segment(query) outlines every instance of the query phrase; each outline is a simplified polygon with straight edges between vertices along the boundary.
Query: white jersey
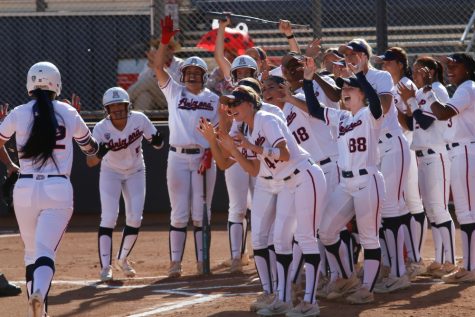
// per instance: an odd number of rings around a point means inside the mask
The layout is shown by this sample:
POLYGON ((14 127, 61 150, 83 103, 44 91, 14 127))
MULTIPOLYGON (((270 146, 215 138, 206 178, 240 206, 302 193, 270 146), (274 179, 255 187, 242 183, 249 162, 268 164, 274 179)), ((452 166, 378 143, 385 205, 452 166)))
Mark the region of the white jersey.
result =
POLYGON ((270 159, 261 155, 255 156, 261 161, 260 169, 267 169, 265 173, 270 175, 277 180, 290 176, 299 166, 307 162, 310 158, 309 153, 299 146, 287 126, 285 122, 275 115, 264 111, 257 111, 254 117, 254 126, 249 138, 249 142, 262 147, 274 147, 283 140, 285 140, 290 153, 290 157, 289 161, 283 161, 270 159))
MULTIPOLYGON (((236 135, 240 131, 246 138, 250 138, 250 132, 247 125, 242 122, 234 120, 229 133, 232 137, 236 135)), ((265 111, 271 113, 275 115, 285 122, 285 116, 282 110, 278 107, 274 105, 267 103, 263 102, 259 111, 265 111)), ((251 151, 241 147, 238 147, 238 149, 242 154, 246 158, 252 159, 256 159, 256 154, 251 151)), ((272 176, 268 170, 264 168, 260 168, 258 176, 264 176, 262 177, 272 176)))
POLYGON ((205 88, 197 95, 190 93, 184 86, 179 84, 170 77, 164 86, 160 87, 165 95, 168 105, 170 134, 169 143, 172 146, 184 147, 195 146, 199 146, 203 148, 209 148, 208 142, 196 128, 201 117, 208 119, 215 127, 218 123, 218 115, 217 110, 219 106, 219 97, 208 89, 205 88))
POLYGON ((400 96, 398 92, 397 84, 401 84, 405 86, 410 89, 412 89, 415 91, 419 90, 418 89, 416 85, 415 85, 413 81, 406 77, 403 77, 398 83, 394 85, 393 92, 393 101, 394 103, 396 108, 403 113, 406 113, 408 108, 407 106, 400 96))
POLYGON ((343 170, 347 171, 356 170, 368 167, 376 167, 378 163, 378 144, 382 122, 382 118, 376 120, 373 116, 368 107, 363 107, 353 116, 351 112, 344 110, 339 110, 325 107, 325 119, 327 124, 338 127, 339 133, 337 142, 339 153, 338 166, 343 170))
POLYGON ((125 172, 134 169, 140 169, 144 167, 144 163, 142 151, 142 140, 144 136, 150 142, 152 137, 157 131, 147 116, 140 112, 131 111, 126 124, 125 128, 121 131, 114 127, 110 119, 106 118, 96 124, 93 131, 93 136, 98 142, 107 144, 110 150, 102 159, 101 168, 106 167, 119 172, 125 172))
POLYGON ((72 141, 73 137, 78 143, 85 143, 91 136, 90 131, 74 107, 62 102, 54 100, 53 105, 58 125, 55 148, 53 152, 54 163, 50 158, 43 166, 35 165, 32 159, 21 159, 21 152, 29 137, 32 125, 34 120, 33 113, 33 106, 37 100, 32 100, 13 109, 0 126, 0 138, 4 140, 9 140, 15 132, 16 134, 16 146, 19 154, 20 174, 27 174, 40 173, 49 174, 70 175, 73 159, 73 146, 72 141))
MULTIPOLYGON (((338 154, 338 149, 335 140, 333 140, 329 127, 321 120, 311 116, 306 112, 291 103, 285 103, 283 108, 286 119, 287 125, 298 144, 308 152, 314 160, 318 162, 328 158, 329 157, 336 157, 338 154)), ((300 94, 295 97, 305 101, 305 96, 300 94)))
MULTIPOLYGON (((426 95, 421 87, 416 93, 416 99, 420 108, 424 115, 429 116, 435 119, 428 129, 424 130, 418 125, 415 119, 413 119, 413 128, 414 126, 413 140, 411 145, 411 149, 416 150, 424 150, 431 149, 437 151, 438 153, 445 152, 446 149, 445 144, 444 135, 448 127, 446 121, 439 121, 432 112, 430 106, 427 102, 426 95)), ((439 85, 433 85, 433 92, 441 102, 445 103, 449 98, 447 91, 444 86, 439 83, 439 85)))
MULTIPOLYGON (((394 86, 391 75, 386 71, 378 70, 371 67, 365 75, 367 80, 372 86, 375 90, 378 95, 383 95, 387 94, 393 96, 394 96, 394 86)), ((383 115, 383 121, 381 129, 381 133, 383 134, 392 132, 393 133, 401 132, 402 130, 401 126, 399 125, 396 107, 395 107, 394 98, 390 108, 387 113, 383 115)))
POLYGON ((448 143, 457 142, 462 143, 475 141, 475 82, 471 80, 468 80, 458 86, 454 94, 447 103, 447 106, 452 108, 457 114, 451 118, 452 126, 446 130, 445 139, 448 143))

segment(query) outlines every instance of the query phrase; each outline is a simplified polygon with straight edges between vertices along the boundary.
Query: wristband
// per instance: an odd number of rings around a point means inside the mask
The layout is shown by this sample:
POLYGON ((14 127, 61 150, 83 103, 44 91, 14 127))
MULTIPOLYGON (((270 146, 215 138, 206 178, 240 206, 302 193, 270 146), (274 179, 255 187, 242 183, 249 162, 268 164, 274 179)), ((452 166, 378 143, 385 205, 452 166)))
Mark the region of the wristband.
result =
POLYGON ((407 104, 410 108, 412 113, 416 110, 419 109, 418 103, 415 97, 412 97, 407 100, 407 104))
POLYGON ((278 148, 268 147, 264 147, 263 150, 263 154, 261 154, 265 157, 277 160, 279 160, 280 156, 280 149, 278 148))
POLYGON ((292 35, 286 36, 287 39, 291 39, 295 38, 294 34, 290 34, 292 35))

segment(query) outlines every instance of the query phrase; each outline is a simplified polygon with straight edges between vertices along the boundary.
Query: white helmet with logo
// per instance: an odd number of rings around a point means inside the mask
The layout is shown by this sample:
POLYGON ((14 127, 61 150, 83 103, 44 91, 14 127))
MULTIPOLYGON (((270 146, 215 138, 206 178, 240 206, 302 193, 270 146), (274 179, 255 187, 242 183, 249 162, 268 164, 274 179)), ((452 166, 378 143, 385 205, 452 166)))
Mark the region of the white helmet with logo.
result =
POLYGON ((113 87, 111 88, 110 88, 104 93, 102 102, 104 107, 105 107, 111 104, 122 103, 130 104, 130 99, 128 94, 127 91, 120 87, 113 87))
POLYGON ((56 96, 59 96, 61 91, 61 78, 60 73, 57 67, 53 64, 49 62, 40 62, 35 64, 29 69, 27 77, 27 82, 26 87, 28 92, 30 93, 36 89, 51 91, 56 93, 56 96))
POLYGON ((236 70, 242 68, 248 68, 253 70, 253 73, 251 77, 256 77, 258 67, 256 62, 251 56, 247 55, 241 55, 237 57, 236 57, 233 62, 232 61, 230 72, 231 70, 231 75, 233 82, 237 82, 238 80, 236 74, 236 70))
POLYGON ((190 66, 194 66, 198 67, 204 71, 203 77, 202 80, 203 84, 205 84, 208 78, 208 67, 205 61, 201 58, 196 56, 193 56, 186 59, 181 66, 180 71, 181 69, 181 76, 180 81, 184 83, 184 73, 183 73, 186 68, 190 66))

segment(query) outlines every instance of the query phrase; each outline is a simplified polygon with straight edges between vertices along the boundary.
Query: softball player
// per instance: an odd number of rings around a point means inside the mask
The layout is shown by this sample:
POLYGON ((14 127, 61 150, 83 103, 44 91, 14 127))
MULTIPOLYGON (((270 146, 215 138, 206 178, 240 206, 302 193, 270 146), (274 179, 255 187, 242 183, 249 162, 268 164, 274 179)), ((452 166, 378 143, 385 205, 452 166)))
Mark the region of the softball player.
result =
POLYGON ((45 304, 55 270, 55 258, 57 249, 73 212, 73 190, 69 179, 73 158, 73 138, 85 154, 92 155, 97 152, 98 146, 84 122, 76 110, 68 104, 54 100, 61 93, 61 76, 56 66, 48 62, 40 62, 31 67, 27 76, 27 91, 33 97, 31 101, 13 109, 0 126, 0 145, 3 146, 15 133, 17 150, 19 154, 20 175, 13 192, 14 208, 19 227, 21 237, 25 247, 25 256, 27 291, 29 298, 29 316, 38 317, 45 315, 45 304))
MULTIPOLYGON (((259 226, 257 222, 252 228, 253 236, 266 237, 260 240, 268 240, 260 249, 254 249, 254 260, 260 279, 263 290, 263 294, 259 295, 255 302, 251 303, 251 311, 256 311, 270 304, 274 298, 273 294, 276 287, 276 262, 273 241, 273 235, 270 227, 259 226)), ((257 219, 269 217, 268 223, 272 224, 275 216, 275 209, 276 195, 273 190, 271 180, 263 178, 271 175, 264 169, 260 169, 258 177, 250 177, 258 184, 253 194, 252 205, 254 211, 250 216, 257 219), (261 199, 255 197, 267 196, 268 194, 269 199, 261 199)), ((226 170, 234 166, 236 161, 232 156, 228 157, 227 151, 223 150, 217 141, 217 137, 211 124, 202 120, 200 123, 200 131, 206 138, 210 144, 211 150, 219 168, 226 170)), ((249 129, 246 124, 242 122, 234 121, 229 133, 232 137, 236 137, 240 134, 249 135, 249 129)), ((285 117, 281 109, 273 105, 263 102, 260 107, 259 111, 265 111, 276 115, 284 121, 285 117)), ((246 86, 254 89, 256 93, 260 90, 259 86, 255 87, 256 80, 252 78, 247 78, 240 81, 239 85, 246 86)), ((247 150, 242 148, 239 150, 247 156, 247 150)))
POLYGON ((195 247, 198 275, 203 273, 202 231, 203 193, 205 193, 210 220, 210 209, 216 174, 216 166, 212 161, 208 142, 196 129, 201 117, 211 121, 214 125, 218 125, 218 96, 204 87, 208 74, 207 64, 201 58, 194 56, 185 60, 182 66, 182 74, 181 81, 184 85, 178 83, 172 79, 164 69, 164 59, 165 47, 176 32, 171 17, 167 16, 161 23, 162 27, 161 43, 157 52, 155 63, 158 82, 168 102, 170 137, 170 150, 168 158, 167 175, 167 182, 171 205, 170 248, 170 262, 169 277, 181 277, 181 264, 186 238, 186 230, 190 215, 190 209, 194 228, 195 247), (205 175, 207 188, 203 189, 203 179, 205 175))
MULTIPOLYGON (((313 60, 307 58, 304 70, 304 90, 310 114, 330 125, 338 127, 339 133, 337 141, 339 153, 338 165, 341 172, 341 178, 339 184, 331 195, 327 208, 332 211, 332 216, 323 218, 319 230, 321 240, 328 250, 340 244, 340 228, 351 220, 355 213, 361 243, 364 248, 364 269, 363 284, 351 295, 347 299, 350 303, 357 304, 373 302, 373 288, 380 268, 381 250, 379 242, 378 231, 380 224, 380 209, 384 194, 384 182, 383 177, 376 167, 378 160, 377 146, 383 119, 383 113, 380 101, 376 92, 366 78, 363 71, 365 66, 364 59, 358 56, 352 60, 356 66, 349 66, 357 77, 342 78, 340 83, 342 87, 342 98, 349 111, 322 107, 313 93, 312 79, 317 69, 313 60), (369 108, 365 108, 365 98, 369 103, 369 108)), ((355 288, 356 273, 353 273, 345 287, 341 289, 342 295, 355 288)), ((333 254, 342 264, 338 251, 333 254)))
POLYGON ((150 121, 142 112, 130 111, 130 101, 128 93, 120 87, 114 87, 107 90, 103 97, 103 105, 107 114, 106 118, 97 123, 93 131, 93 136, 101 145, 98 154, 87 158, 88 167, 94 167, 102 161, 100 174, 101 220, 98 232, 99 257, 101 266, 100 281, 108 281, 112 279, 111 253, 112 249, 112 234, 118 218, 120 196, 122 191, 126 208, 126 225, 123 230, 121 243, 117 257, 116 266, 128 277, 134 277, 136 272, 127 259, 135 244, 141 224, 145 197, 145 168, 142 151, 142 141, 144 137, 157 149, 163 147, 163 139, 150 121))
MULTIPOLYGON (((239 164, 234 164, 225 170, 225 178, 229 201, 228 227, 229 239, 231 250, 231 272, 240 271, 240 266, 249 264, 249 259, 247 253, 245 253, 246 247, 247 224, 246 213, 248 209, 248 195, 252 197, 254 179, 247 173, 242 168, 239 164)), ((258 66, 255 59, 247 55, 238 56, 230 63, 224 54, 224 38, 225 28, 230 25, 230 20, 228 17, 225 21, 220 19, 216 42, 216 48, 214 52, 214 57, 226 80, 233 86, 237 85, 239 81, 245 78, 257 78, 258 72, 258 66)), ((229 127, 220 122, 220 129, 229 131, 229 127)), ((260 54, 262 51, 254 50, 260 54)), ((235 126, 239 126, 238 122, 235 126)))
MULTIPOLYGON (((406 107, 406 125, 414 130, 414 138, 411 146, 416 152, 420 180, 419 186, 426 212, 431 223, 432 232, 435 249, 435 261, 428 266, 427 270, 429 274, 439 277, 454 269, 454 237, 455 229, 447 207, 449 182, 450 163, 446 151, 443 136, 448 127, 446 122, 435 120, 431 113, 430 106, 426 104, 425 95, 429 85, 440 101, 447 102, 449 98, 447 91, 443 84, 443 69, 441 64, 431 57, 419 57, 414 64, 414 79, 419 90, 411 89, 407 86, 399 85, 399 90, 404 93, 404 103, 406 107), (409 108, 414 101, 418 103, 418 110, 413 113, 409 108), (443 263, 445 258, 447 262, 443 263), (407 100, 411 100, 410 104, 407 100)), ((420 217, 416 228, 426 229, 425 218, 420 217)), ((421 269, 421 264, 411 265, 417 271, 421 269)), ((419 244, 424 242, 419 238, 419 244)), ((419 231, 422 237, 424 232, 419 231)), ((417 231, 414 236, 417 237, 417 231)))
MULTIPOLYGON (((339 182, 337 164, 338 149, 328 126, 317 119, 309 116, 304 94, 291 95, 285 80, 281 77, 270 75, 264 82, 264 101, 274 104, 283 109, 286 119, 287 124, 298 144, 305 149, 323 170, 327 184, 327 191, 331 193, 339 182)), ((298 244, 294 242, 293 251, 292 279, 294 290, 298 292, 298 287, 297 282, 301 268, 303 264, 302 253, 298 244)), ((320 251, 322 260, 320 265, 321 271, 325 276, 326 263, 322 259, 326 259, 323 245, 320 251)), ((325 217, 325 210, 322 210, 322 217, 325 217)), ((336 279, 336 272, 333 277, 336 279)))
POLYGON ((475 132, 473 124, 475 117, 475 62, 472 56, 465 53, 457 53, 446 57, 448 80, 457 88, 454 94, 446 104, 440 101, 433 92, 429 91, 426 97, 427 103, 431 105, 431 109, 437 120, 449 120, 448 127, 444 136, 445 141, 449 143, 449 157, 451 161, 450 181, 453 195, 457 219, 460 224, 463 250, 463 267, 441 278, 448 283, 475 282, 475 244, 474 240, 475 220, 472 204, 475 200, 474 182, 475 178, 475 171, 473 167, 475 163, 475 132))
MULTIPOLYGON (((403 190, 403 197, 410 214, 406 214, 402 219, 404 226, 404 235, 405 245, 408 251, 408 256, 410 260, 410 277, 414 277, 418 274, 425 272, 425 267, 420 255, 420 249, 424 233, 425 215, 419 191, 417 166, 416 157, 414 150, 409 150, 410 158, 407 164, 409 171, 405 187, 403 190)), ((377 61, 382 64, 383 69, 391 74, 394 86, 393 93, 395 108, 400 111, 406 112, 405 105, 396 88, 396 84, 417 89, 414 83, 409 78, 413 76, 411 70, 408 64, 407 53, 402 49, 398 47, 394 47, 387 50, 385 54, 377 57, 377 61)), ((412 134, 411 130, 403 129, 404 135, 409 142, 412 142, 412 134)), ((381 289, 382 292, 394 290, 394 287, 388 289, 382 285, 377 285, 376 289, 381 289)), ((400 266, 404 266, 404 259, 400 258, 400 266)), ((403 272, 399 271, 397 277, 403 272)), ((404 120, 402 120, 404 126, 406 126, 404 120)), ((400 119, 399 113, 397 118, 400 119)), ((403 247, 399 244, 398 247, 403 247)))
MULTIPOLYGON (((247 124, 252 131, 249 140, 241 138, 241 146, 255 153, 256 159, 250 159, 239 152, 232 138, 224 133, 220 133, 223 145, 246 171, 252 175, 258 175, 260 168, 264 168, 270 173, 276 189, 278 189, 274 230, 274 243, 277 260, 278 285, 277 290, 278 295, 273 303, 266 307, 258 310, 258 314, 268 316, 289 312, 289 315, 298 314, 304 311, 312 311, 314 316, 320 313, 315 298, 315 290, 319 260, 318 247, 316 237, 316 224, 319 212, 323 206, 326 189, 325 179, 322 170, 309 160, 309 154, 300 147, 284 122, 274 115, 263 111, 257 111, 259 101, 257 95, 245 87, 241 86, 234 90, 232 95, 224 97, 222 101, 232 108, 234 118, 247 124), (295 238, 302 249, 307 267, 307 282, 308 288, 301 303, 290 311, 290 267, 292 260, 292 236, 295 229, 295 238)), ((269 226, 263 220, 252 217, 253 226, 269 226)), ((253 244, 256 250, 257 243, 267 243, 260 237, 255 237, 253 232, 253 244)), ((264 198, 255 196, 254 200, 264 198)))
POLYGON ((405 232, 409 226, 410 214, 405 204, 403 193, 407 180, 407 176, 410 158, 409 146, 403 134, 397 118, 397 111, 393 101, 393 91, 394 87, 391 75, 387 72, 374 69, 369 62, 371 55, 371 48, 364 39, 355 39, 338 49, 345 56, 346 64, 354 64, 357 57, 363 58, 365 76, 370 84, 374 87, 379 97, 384 114, 379 143, 379 151, 380 159, 379 168, 384 177, 386 190, 386 196, 381 206, 382 224, 383 234, 379 235, 383 241, 382 245, 384 265, 390 267, 389 277, 380 280, 375 288, 376 292, 385 293, 410 286, 410 281, 406 274, 406 270, 403 251, 405 232))

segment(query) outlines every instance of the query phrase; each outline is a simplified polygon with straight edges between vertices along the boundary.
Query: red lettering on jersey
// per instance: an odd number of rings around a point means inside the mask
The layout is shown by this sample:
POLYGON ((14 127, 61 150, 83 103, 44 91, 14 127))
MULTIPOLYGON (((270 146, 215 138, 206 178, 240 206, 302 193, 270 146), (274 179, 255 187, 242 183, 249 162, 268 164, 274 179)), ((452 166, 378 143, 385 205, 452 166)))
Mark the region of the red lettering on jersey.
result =
POLYGON ((289 115, 288 115, 286 119, 287 121, 287 126, 290 126, 294 119, 296 118, 297 114, 295 112, 291 111, 289 115))
POLYGON ((190 110, 194 110, 192 111, 199 110, 204 110, 213 111, 213 106, 212 108, 211 102, 207 102, 195 100, 194 99, 188 100, 187 96, 179 100, 178 107, 179 109, 190 110))
POLYGON ((420 106, 425 105, 426 104, 426 100, 425 99, 421 99, 418 104, 420 106))
POLYGON ((135 129, 129 136, 123 139, 120 138, 115 142, 111 139, 107 144, 111 151, 118 151, 122 149, 126 149, 129 145, 133 143, 137 140, 141 138, 144 132, 138 129, 135 129))
POLYGON ((359 120, 355 122, 354 122, 347 126, 343 126, 343 123, 340 123, 339 128, 339 135, 341 136, 350 131, 354 130, 354 128, 362 124, 362 122, 363 121, 359 120))

